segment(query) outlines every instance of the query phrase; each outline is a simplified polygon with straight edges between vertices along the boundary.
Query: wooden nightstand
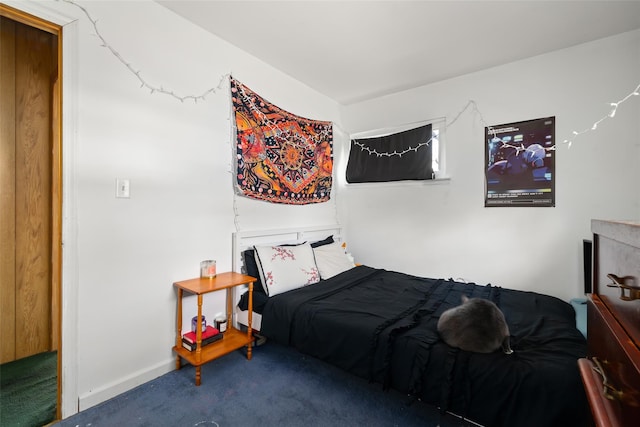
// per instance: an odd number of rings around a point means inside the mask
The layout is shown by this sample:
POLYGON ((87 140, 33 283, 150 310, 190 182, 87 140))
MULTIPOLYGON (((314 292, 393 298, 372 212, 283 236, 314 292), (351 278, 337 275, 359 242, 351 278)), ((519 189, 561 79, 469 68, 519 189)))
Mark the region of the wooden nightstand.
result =
POLYGON ((253 336, 250 327, 246 333, 234 328, 232 320, 233 309, 232 305, 233 295, 233 288, 237 286, 247 284, 249 293, 248 306, 249 325, 251 324, 252 316, 252 301, 253 285, 257 278, 233 272, 217 274, 215 278, 198 278, 173 283, 178 290, 177 301, 177 322, 176 345, 172 348, 176 353, 176 369, 181 369, 181 358, 197 368, 195 382, 198 387, 201 383, 201 365, 247 345, 247 359, 251 360, 253 336), (201 328, 197 328, 197 345, 196 350, 190 351, 182 347, 182 300, 184 292, 197 295, 198 310, 197 315, 197 325, 201 325, 202 319, 202 306, 204 293, 226 290, 226 304, 227 328, 223 339, 203 347, 201 345, 201 328))

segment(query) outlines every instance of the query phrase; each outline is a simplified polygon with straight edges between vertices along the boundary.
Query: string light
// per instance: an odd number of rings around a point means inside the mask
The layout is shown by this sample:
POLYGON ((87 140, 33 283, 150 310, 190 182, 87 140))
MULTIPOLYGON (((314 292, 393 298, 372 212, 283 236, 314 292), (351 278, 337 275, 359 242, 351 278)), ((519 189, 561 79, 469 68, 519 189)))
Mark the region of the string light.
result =
MULTIPOLYGON (((433 135, 429 140, 419 143, 415 147, 410 147, 400 152, 394 151, 393 153, 384 151, 380 152, 375 149, 372 149, 356 139, 353 139, 354 145, 355 146, 368 153, 368 155, 374 155, 378 157, 391 157, 396 156, 401 157, 406 154, 412 152, 417 152, 421 147, 425 147, 430 145, 433 139, 433 135)), ((458 120, 462 115, 466 111, 472 106, 474 112, 477 113, 480 118, 481 123, 488 128, 490 133, 495 137, 496 133, 494 129, 486 123, 483 116, 474 100, 469 100, 463 109, 456 114, 452 121, 445 125, 443 129, 446 130, 458 120)))
MULTIPOLYGON (((130 72, 134 74, 141 84, 140 88, 146 88, 151 94, 158 93, 170 96, 182 102, 186 100, 192 100, 196 103, 200 100, 205 100, 209 94, 214 94, 221 89, 223 84, 230 74, 222 75, 217 86, 206 90, 201 95, 178 95, 173 91, 149 84, 142 76, 140 71, 135 69, 129 62, 124 59, 116 49, 111 46, 98 29, 97 22, 84 7, 78 4, 73 0, 55 0, 70 4, 80 9, 91 23, 97 36, 101 42, 101 46, 109 50, 130 72)), ((599 125, 607 119, 614 118, 619 107, 625 102, 632 97, 640 95, 640 83, 635 89, 619 101, 610 103, 611 109, 608 114, 595 122, 590 127, 580 131, 572 131, 573 136, 562 141, 570 147, 575 139, 586 133, 597 130, 599 125)), ((451 122, 445 125, 445 130, 456 122, 465 111, 470 107, 478 114, 483 125, 495 136, 495 132, 492 127, 488 126, 474 100, 469 100, 465 106, 454 118, 451 122)), ((399 153, 379 152, 368 148, 363 144, 355 141, 357 146, 373 155, 382 156, 400 156, 430 144, 432 139, 399 153)), ((268 125, 275 135, 280 136, 284 133, 258 109, 248 96, 244 100, 249 100, 252 110, 258 114, 268 125)), ((315 138, 319 140, 328 137, 329 130, 325 129, 315 138)), ((290 132, 285 132, 283 136, 291 136, 290 132)), ((301 136, 293 136, 297 139, 301 136)))
POLYGON ((640 83, 636 88, 623 98, 616 102, 611 102, 610 105, 612 108, 608 114, 595 122, 594 122, 592 126, 584 130, 580 131, 573 130, 572 133, 573 137, 569 139, 565 139, 563 142, 568 144, 568 147, 571 147, 572 142, 578 137, 588 132, 595 131, 602 122, 610 118, 614 118, 620 105, 622 104, 632 97, 640 95, 640 83))
MULTIPOLYGON (((588 132, 595 131, 602 122, 610 118, 614 118, 618 109, 621 105, 632 97, 640 95, 640 83, 635 89, 619 101, 610 103, 611 109, 608 114, 595 122, 591 127, 581 131, 572 131, 573 138, 563 140, 563 142, 568 144, 569 149, 574 139, 588 132)), ((465 106, 454 118, 451 122, 445 125, 445 130, 457 121, 460 117, 469 107, 473 107, 473 111, 479 115, 481 122, 495 138, 496 133, 492 126, 488 126, 474 100, 469 100, 465 106)), ((386 152, 380 152, 371 149, 354 139, 354 144, 371 155, 384 156, 390 157, 399 154, 386 152)), ((422 146, 429 145, 431 140, 420 144, 416 147, 411 147, 400 153, 400 156, 409 152, 413 151, 422 146)), ((556 145, 544 149, 548 151, 556 151, 556 145)), ((512 146, 519 151, 518 147, 512 146)), ((508 145, 503 143, 503 146, 508 145)))
POLYGON ((109 50, 130 72, 134 74, 141 84, 140 88, 145 88, 149 90, 151 94, 158 93, 170 96, 182 102, 186 100, 192 100, 196 103, 200 100, 204 101, 209 94, 214 94, 223 87, 222 86, 229 74, 222 75, 219 82, 216 87, 208 89, 199 95, 186 95, 182 96, 177 94, 173 91, 165 89, 161 86, 155 86, 148 83, 142 76, 140 70, 136 70, 130 63, 123 58, 117 50, 110 45, 100 32, 97 25, 97 19, 93 19, 87 9, 72 0, 57 0, 70 4, 81 10, 92 24, 95 34, 101 40, 101 46, 109 50))
POLYGON ((417 152, 421 147, 430 145, 433 138, 432 136, 428 141, 420 143, 414 147, 410 147, 400 152, 394 151, 393 153, 385 152, 379 152, 375 149, 372 149, 357 140, 354 139, 354 145, 358 147, 363 151, 365 151, 370 155, 375 155, 380 158, 381 157, 391 157, 396 156, 401 157, 406 154, 410 152, 417 152))

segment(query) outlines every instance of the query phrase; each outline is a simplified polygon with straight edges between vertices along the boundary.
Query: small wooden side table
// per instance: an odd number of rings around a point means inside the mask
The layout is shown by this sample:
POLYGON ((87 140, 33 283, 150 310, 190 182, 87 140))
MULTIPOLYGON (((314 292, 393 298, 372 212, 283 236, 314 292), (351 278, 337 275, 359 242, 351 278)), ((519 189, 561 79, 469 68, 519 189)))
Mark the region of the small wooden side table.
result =
POLYGON ((251 324, 252 318, 252 301, 253 285, 257 278, 234 272, 219 273, 214 278, 197 278, 173 283, 177 290, 177 322, 176 345, 172 348, 176 353, 176 369, 181 369, 181 358, 196 367, 196 374, 195 383, 198 387, 201 383, 201 365, 247 345, 247 359, 250 360, 252 355, 252 344, 253 340, 251 327, 245 333, 235 328, 232 321, 232 314, 233 288, 237 286, 247 284, 249 293, 248 306, 248 323, 251 324), (197 342, 196 350, 190 351, 182 347, 182 300, 185 292, 197 295, 198 310, 197 315, 197 325, 201 325, 202 319, 203 294, 226 290, 226 305, 227 327, 222 340, 201 347, 202 328, 197 328, 196 336, 197 342))

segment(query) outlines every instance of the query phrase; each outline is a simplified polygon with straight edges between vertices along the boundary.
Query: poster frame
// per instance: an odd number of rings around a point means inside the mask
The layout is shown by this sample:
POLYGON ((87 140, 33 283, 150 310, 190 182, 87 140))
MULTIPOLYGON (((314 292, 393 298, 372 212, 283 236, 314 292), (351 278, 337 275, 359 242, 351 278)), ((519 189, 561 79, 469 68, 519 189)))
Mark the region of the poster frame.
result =
POLYGON ((485 127, 485 168, 485 207, 555 207, 556 158, 555 153, 555 116, 546 117, 485 127))

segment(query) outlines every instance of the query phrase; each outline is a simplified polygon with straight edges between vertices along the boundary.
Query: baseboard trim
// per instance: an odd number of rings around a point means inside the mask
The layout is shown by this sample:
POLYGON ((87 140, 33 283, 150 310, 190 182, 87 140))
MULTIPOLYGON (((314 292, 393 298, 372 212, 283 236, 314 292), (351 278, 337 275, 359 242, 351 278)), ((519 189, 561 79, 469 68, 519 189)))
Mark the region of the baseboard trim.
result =
POLYGON ((117 381, 112 382, 79 396, 78 402, 79 411, 82 411, 112 398, 169 372, 173 371, 176 367, 174 357, 169 361, 163 362, 154 366, 149 369, 138 371, 117 381))

